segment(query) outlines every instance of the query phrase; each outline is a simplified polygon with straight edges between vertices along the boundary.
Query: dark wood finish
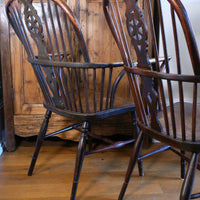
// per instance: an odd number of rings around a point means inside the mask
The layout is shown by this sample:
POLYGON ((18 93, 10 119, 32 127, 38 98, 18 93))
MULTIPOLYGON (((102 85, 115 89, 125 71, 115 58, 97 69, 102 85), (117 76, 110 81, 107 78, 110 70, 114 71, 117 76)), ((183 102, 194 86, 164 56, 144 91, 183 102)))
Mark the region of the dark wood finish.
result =
MULTIPOLYGON (((122 59, 124 60, 125 66, 134 66, 138 65, 138 62, 136 62, 136 52, 134 49, 134 42, 131 41, 129 37, 128 38, 129 33, 125 27, 123 26, 123 22, 125 21, 123 17, 125 17, 120 13, 125 13, 126 9, 123 8, 127 6, 126 5, 125 2, 121 2, 115 1, 111 2, 107 1, 104 1, 104 13, 111 31, 114 37, 121 54, 122 59)), ((156 34, 146 32, 147 35, 148 33, 148 40, 150 44, 148 49, 146 49, 151 57, 151 59, 149 59, 149 64, 155 66, 155 62, 156 62, 155 58, 153 58, 154 53, 153 52, 152 44, 154 36, 157 40, 158 38, 157 34, 159 27, 157 27, 155 31, 156 31, 156 34)), ((147 19, 148 19, 148 10, 150 10, 153 18, 156 14, 156 12, 154 9, 154 5, 156 8, 155 2, 151 0, 151 7, 146 7, 146 4, 144 4, 140 2, 138 2, 137 7, 143 8, 145 14, 147 19)), ((169 145, 167 145, 154 151, 144 155, 142 155, 137 159, 139 160, 158 153, 171 149, 169 145)), ((152 138, 147 135, 146 134, 142 143, 143 146, 148 146, 145 144, 151 144, 151 142, 152 138)), ((185 174, 184 171, 184 167, 185 162, 183 161, 182 161, 181 165, 181 169, 182 173, 181 176, 183 179, 185 174)), ((160 62, 162 67, 164 66, 164 58, 160 57, 158 62, 160 62)), ((151 26, 155 22, 152 20, 148 20, 148 26, 151 26)), ((135 102, 136 101, 138 101, 138 95, 133 94, 135 102)), ((147 28, 144 24, 143 26, 140 30, 140 33, 141 32, 147 28)), ((138 20, 135 24, 141 25, 141 22, 138 20)), ((139 85, 139 89, 140 87, 142 90, 143 85, 139 85)), ((140 13, 134 13, 139 17, 140 13)), ((136 48, 137 52, 138 52, 140 47, 136 48)), ((146 54, 147 52, 142 52, 142 54, 146 54)), ((139 81, 136 79, 134 79, 135 82, 139 81)), ((142 46, 142 43, 139 45, 138 46, 142 46)), ((140 149, 139 153, 141 151, 141 147, 140 149)), ((134 28, 131 29, 134 31, 134 28)), ((170 56, 168 59, 170 60, 170 56)), ((144 173, 140 173, 140 175, 142 174, 144 173)), ((147 45, 146 42, 145 45, 147 45)), ((160 103, 159 106, 161 106, 160 103)), ((156 86, 156 81, 155 84, 156 86)))
POLYGON ((38 135, 35 147, 34 154, 33 154, 30 166, 28 173, 29 176, 31 176, 36 163, 37 158, 41 147, 46 134, 46 133, 48 126, 49 120, 51 116, 52 112, 47 110, 46 113, 45 117, 42 124, 40 131, 38 135))
MULTIPOLYGON (((34 72, 43 94, 44 98, 44 106, 47 110, 37 140, 34 153, 28 173, 31 177, 43 141, 44 139, 73 129, 78 130, 81 134, 77 150, 76 162, 74 176, 71 199, 75 199, 80 174, 84 156, 87 155, 113 148, 118 148, 135 141, 134 137, 126 141, 112 141, 99 135, 95 135, 92 130, 92 125, 94 121, 101 120, 126 113, 132 113, 132 122, 134 125, 133 134, 137 135, 137 130, 135 120, 135 106, 132 100, 128 101, 117 94, 117 90, 125 73, 122 63, 105 63, 101 64, 91 63, 83 36, 78 21, 67 4, 60 0, 8 0, 6 4, 6 10, 9 21, 18 37, 25 49, 28 56, 28 60, 31 64, 34 72), (52 133, 46 133, 50 117, 52 112, 64 117, 74 119, 78 122, 52 133), (91 138, 100 139, 109 144, 106 146, 97 150, 92 148, 86 150, 87 137, 91 142, 91 138)), ((139 161, 140 172, 142 172, 142 165, 141 160, 139 161)))
MULTIPOLYGON (((172 45, 174 41, 174 52, 171 56, 175 61, 174 65, 169 58, 169 52, 167 42, 167 36, 165 28, 165 22, 163 18, 162 1, 157 0, 157 10, 159 18, 160 36, 160 40, 163 44, 159 46, 156 35, 156 29, 154 25, 151 1, 145 1, 145 6, 149 12, 145 13, 148 17, 144 18, 143 10, 138 5, 137 0, 126 0, 126 19, 127 31, 135 51, 137 63, 133 63, 128 46, 125 39, 125 31, 122 29, 123 25, 120 21, 119 24, 115 23, 115 18, 119 20, 120 14, 118 11, 115 12, 113 8, 120 9, 117 5, 117 0, 112 3, 108 0, 104 0, 104 10, 109 25, 119 47, 125 65, 125 69, 128 75, 130 85, 135 101, 138 119, 137 119, 140 132, 134 145, 132 154, 124 183, 118 199, 123 199, 127 187, 141 148, 144 135, 146 134, 168 145, 171 150, 181 156, 181 162, 184 166, 184 160, 189 162, 187 170, 180 194, 180 200, 187 200, 200 197, 200 193, 192 195, 192 191, 195 174, 197 168, 200 149, 199 134, 199 109, 197 92, 199 87, 200 79, 200 57, 195 39, 186 10, 180 0, 173 0, 164 1, 169 4, 168 20, 171 15, 171 31, 173 36, 170 40, 172 45), (188 74, 184 71, 181 56, 180 46, 184 41, 189 52, 191 64, 186 69, 192 73, 188 74), (149 32, 152 37, 150 39, 153 46, 153 56, 155 56, 155 64, 150 63, 151 54, 149 54, 148 43, 149 45, 149 32), (186 103, 184 88, 191 86, 192 94, 191 99, 191 103, 186 103), (179 38, 177 23, 179 21, 183 30, 184 38, 179 38), (163 52, 164 58, 164 62, 160 62, 159 57, 159 52, 163 52), (191 152, 191 158, 185 157, 185 152, 191 152), (175 96, 177 92, 178 94, 178 103, 175 103, 175 96), (118 14, 113 17, 114 12, 118 14), (177 84, 178 92, 175 90, 177 84), (179 152, 173 148, 180 150, 179 152)), ((184 167, 181 173, 184 174, 184 167)))

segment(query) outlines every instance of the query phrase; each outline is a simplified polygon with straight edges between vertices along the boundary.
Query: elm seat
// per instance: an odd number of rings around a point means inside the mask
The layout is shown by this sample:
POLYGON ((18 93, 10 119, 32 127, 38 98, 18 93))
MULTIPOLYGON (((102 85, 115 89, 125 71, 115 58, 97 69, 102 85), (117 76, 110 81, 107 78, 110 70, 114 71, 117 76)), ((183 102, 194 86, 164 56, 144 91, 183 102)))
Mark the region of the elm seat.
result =
MULTIPOLYGON (((186 136, 187 138, 185 139, 191 140, 192 138, 192 131, 191 133, 192 125, 192 114, 193 104, 188 102, 186 102, 184 103, 185 119, 185 132, 187 133, 186 136)), ((175 104, 174 102, 174 110, 176 125, 176 129, 178 137, 181 138, 182 129, 181 124, 181 110, 180 112, 181 105, 180 107, 180 102, 176 102, 175 104)), ((196 141, 200 141, 200 104, 197 104, 197 109, 196 107, 197 112, 196 117, 196 141)), ((158 112, 158 118, 163 128, 164 126, 165 128, 165 122, 163 112, 158 112)), ((173 132, 172 127, 172 123, 173 122, 169 121, 170 132, 172 133, 173 132)), ((170 119, 170 107, 167 107, 168 118, 170 119)), ((164 130, 165 132, 167 131, 165 130, 164 130)))

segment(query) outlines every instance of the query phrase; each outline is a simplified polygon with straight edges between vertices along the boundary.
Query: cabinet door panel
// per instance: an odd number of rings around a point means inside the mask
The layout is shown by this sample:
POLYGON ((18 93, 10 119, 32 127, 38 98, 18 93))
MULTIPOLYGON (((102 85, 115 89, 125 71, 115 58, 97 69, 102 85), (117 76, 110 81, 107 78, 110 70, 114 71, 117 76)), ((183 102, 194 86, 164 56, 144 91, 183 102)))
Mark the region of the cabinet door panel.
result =
MULTIPOLYGON (((103 5, 102 0, 88 0, 86 1, 87 5, 86 8, 87 8, 86 12, 83 12, 81 16, 83 18, 86 18, 87 22, 87 29, 85 35, 86 40, 87 42, 87 46, 89 53, 92 62, 103 62, 107 63, 114 62, 120 62, 122 61, 120 53, 115 41, 107 24, 105 17, 104 18, 103 5), (84 17, 84 15, 88 15, 86 16, 84 17)), ((123 93, 123 97, 128 99, 132 97, 130 93, 130 90, 128 82, 126 75, 125 75, 121 81, 116 95, 122 96, 123 93)), ((125 4, 123 0, 119 0, 119 4, 123 11, 125 12, 125 4)), ((112 73, 117 76, 121 70, 121 69, 117 70, 112 73)), ((123 20, 125 24, 125 17, 123 17, 123 20)))
POLYGON ((45 110, 41 110, 42 106, 43 97, 39 85, 36 80, 32 67, 28 62, 27 60, 27 56, 20 42, 16 36, 11 32, 10 42, 11 53, 12 75, 13 79, 14 109, 14 114, 43 114, 45 110))

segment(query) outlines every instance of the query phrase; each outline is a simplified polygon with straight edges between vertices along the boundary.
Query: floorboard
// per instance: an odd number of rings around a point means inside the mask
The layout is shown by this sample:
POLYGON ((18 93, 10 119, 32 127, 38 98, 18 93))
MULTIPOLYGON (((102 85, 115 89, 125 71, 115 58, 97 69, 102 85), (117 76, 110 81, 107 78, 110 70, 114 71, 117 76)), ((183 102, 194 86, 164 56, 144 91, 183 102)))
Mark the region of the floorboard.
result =
MULTIPOLYGON (((77 144, 66 141, 45 141, 40 153, 33 176, 27 176, 27 172, 34 148, 35 141, 27 141, 23 140, 15 152, 4 152, 0 157, 0 200, 63 200, 70 199, 70 195, 72 183, 75 160, 75 156, 77 144)), ((131 151, 131 145, 119 150, 110 150, 105 152, 87 156, 84 161, 77 194, 77 200, 116 200, 118 196, 125 174, 131 151)), ((139 178, 137 167, 133 174, 124 200, 145 200, 149 199, 154 200, 175 200, 179 199, 179 193, 182 182, 180 178, 180 160, 178 156, 169 151, 168 151, 143 159, 145 176, 139 178)), ((198 170, 195 181, 194 192, 198 192, 198 181, 200 181, 200 174, 198 170)), ((155 148, 157 144, 150 148, 155 148)))

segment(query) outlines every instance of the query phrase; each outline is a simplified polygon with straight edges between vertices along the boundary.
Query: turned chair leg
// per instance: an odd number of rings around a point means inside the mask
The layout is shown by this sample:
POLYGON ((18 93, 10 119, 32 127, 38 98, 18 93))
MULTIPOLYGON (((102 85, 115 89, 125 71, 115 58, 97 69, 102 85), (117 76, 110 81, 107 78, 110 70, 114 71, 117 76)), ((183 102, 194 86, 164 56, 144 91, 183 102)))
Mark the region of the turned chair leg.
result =
MULTIPOLYGON (((133 125, 133 138, 137 138, 137 137, 139 133, 139 129, 137 125, 137 115, 136 111, 132 111, 134 112, 131 112, 132 121, 133 125)), ((139 176, 144 176, 143 168, 143 164, 142 159, 138 159, 137 161, 138 165, 139 176)), ((141 150, 140 149, 138 156, 139 154, 138 158, 141 154, 142 147, 141 150)))
POLYGON ((191 159, 190 163, 188 167, 182 187, 180 195, 180 200, 189 200, 191 196, 193 185, 195 177, 195 174, 198 162, 199 154, 200 153, 193 153, 191 159))
MULTIPOLYGON (((181 157, 181 179, 184 179, 185 177, 185 167, 186 163, 185 159, 181 157)), ((183 151, 181 151, 181 154, 185 155, 185 152, 183 151)))
POLYGON ((143 134, 141 130, 135 142, 133 147, 133 151, 130 159, 127 171, 125 178, 124 183, 123 185, 118 199, 121 200, 123 199, 125 192, 129 182, 131 176, 139 155, 139 154, 141 151, 144 135, 144 132, 143 134))
MULTIPOLYGON (((144 176, 143 165, 143 161, 144 160, 140 159, 137 159, 138 166, 139 176, 144 176)), ((142 145, 138 153, 138 158, 139 158, 140 154, 141 156, 142 147, 142 145)))
POLYGON ((87 133, 89 130, 89 124, 88 122, 84 122, 82 126, 82 132, 80 140, 78 146, 76 156, 76 162, 75 166, 74 177, 72 189, 71 196, 70 200, 75 200, 77 188, 78 187, 78 183, 82 166, 85 154, 86 148, 86 139, 87 133))
POLYGON ((28 172, 28 176, 31 176, 33 172, 37 159, 39 152, 45 136, 47 129, 50 117, 52 112, 47 110, 45 116, 45 117, 41 126, 39 134, 38 134, 36 143, 35 148, 31 162, 28 172))

